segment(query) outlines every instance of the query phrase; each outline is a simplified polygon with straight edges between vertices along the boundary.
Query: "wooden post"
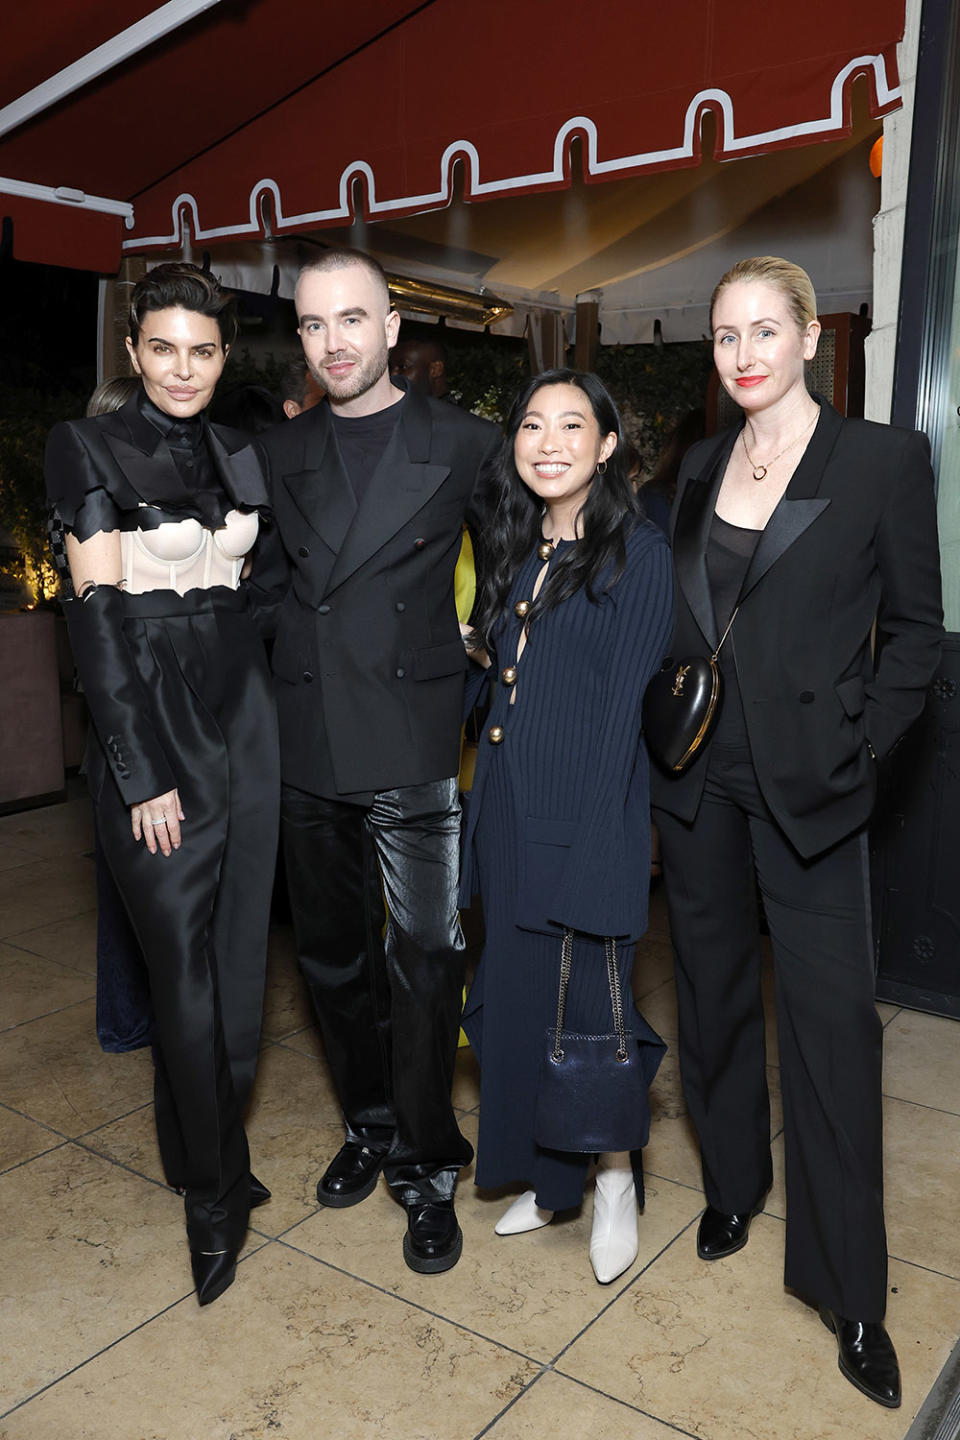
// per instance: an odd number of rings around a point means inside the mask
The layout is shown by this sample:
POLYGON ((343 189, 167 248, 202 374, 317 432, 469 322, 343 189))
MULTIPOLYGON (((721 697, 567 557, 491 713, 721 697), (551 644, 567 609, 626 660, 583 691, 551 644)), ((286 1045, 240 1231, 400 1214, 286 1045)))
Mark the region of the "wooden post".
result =
POLYGON ((98 322, 98 383, 110 377, 131 375, 133 371, 124 342, 127 331, 127 313, 131 289, 147 271, 147 260, 142 257, 131 257, 123 260, 116 277, 103 279, 100 283, 98 322))
POLYGON ((534 375, 563 365, 565 360, 565 337, 562 313, 549 310, 532 310, 528 313, 526 329, 531 369, 534 375))
POLYGON ((593 291, 577 297, 576 308, 576 333, 574 357, 575 368, 581 371, 590 371, 594 369, 599 345, 599 314, 600 292, 593 291))

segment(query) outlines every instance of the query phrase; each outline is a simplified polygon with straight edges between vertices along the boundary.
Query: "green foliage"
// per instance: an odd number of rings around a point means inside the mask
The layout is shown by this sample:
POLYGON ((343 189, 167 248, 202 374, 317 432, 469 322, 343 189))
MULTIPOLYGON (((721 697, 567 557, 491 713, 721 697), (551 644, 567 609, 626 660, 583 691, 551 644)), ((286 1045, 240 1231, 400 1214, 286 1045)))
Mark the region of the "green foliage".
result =
POLYGON ((678 422, 688 410, 704 406, 712 361, 712 348, 708 341, 659 345, 602 346, 597 357, 596 372, 608 387, 620 411, 625 433, 640 452, 643 471, 649 472, 654 469, 665 442, 678 422))
POLYGON ((452 394, 457 403, 477 414, 502 424, 505 420, 515 396, 530 375, 527 347, 506 346, 485 338, 470 345, 458 345, 448 349, 446 372, 452 394))
POLYGON ((0 528, 11 535, 17 552, 13 558, 0 563, 0 571, 25 587, 37 603, 50 603, 56 595, 57 583, 48 548, 43 458, 47 433, 56 421, 83 415, 86 397, 69 392, 47 393, 38 389, 22 389, 0 385, 0 528))

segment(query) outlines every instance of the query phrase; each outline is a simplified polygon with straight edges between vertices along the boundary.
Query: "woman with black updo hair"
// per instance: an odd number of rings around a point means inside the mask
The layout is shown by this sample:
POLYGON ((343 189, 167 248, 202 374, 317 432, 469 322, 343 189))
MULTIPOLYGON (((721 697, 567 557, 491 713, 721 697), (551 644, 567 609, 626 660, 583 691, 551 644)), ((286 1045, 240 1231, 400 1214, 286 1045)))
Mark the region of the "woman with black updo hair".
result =
POLYGON ((133 289, 126 346, 142 386, 117 412, 55 426, 47 442, 46 469, 54 550, 60 565, 71 645, 94 725, 87 767, 98 835, 145 957, 154 1019, 155 1101, 158 1136, 166 1177, 184 1196, 193 1275, 200 1304, 215 1300, 232 1282, 251 1207, 270 1195, 251 1175, 242 1115, 253 1081, 259 1042, 268 919, 277 835, 279 784, 276 723, 267 667, 242 577, 267 505, 259 459, 247 436, 204 418, 235 333, 232 299, 209 274, 192 265, 172 262, 153 269, 133 289))

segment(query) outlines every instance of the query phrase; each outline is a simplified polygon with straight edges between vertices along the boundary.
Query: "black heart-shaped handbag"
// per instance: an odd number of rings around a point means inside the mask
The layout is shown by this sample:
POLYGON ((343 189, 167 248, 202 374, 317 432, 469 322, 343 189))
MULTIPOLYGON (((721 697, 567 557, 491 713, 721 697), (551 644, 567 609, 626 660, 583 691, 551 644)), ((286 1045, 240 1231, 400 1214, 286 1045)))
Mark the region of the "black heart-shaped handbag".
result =
POLYGON ((662 768, 673 773, 682 773, 702 750, 716 722, 722 699, 722 677, 718 663, 719 652, 730 630, 737 612, 737 605, 712 656, 688 656, 678 660, 669 656, 648 684, 644 696, 642 715, 643 732, 648 751, 662 768))

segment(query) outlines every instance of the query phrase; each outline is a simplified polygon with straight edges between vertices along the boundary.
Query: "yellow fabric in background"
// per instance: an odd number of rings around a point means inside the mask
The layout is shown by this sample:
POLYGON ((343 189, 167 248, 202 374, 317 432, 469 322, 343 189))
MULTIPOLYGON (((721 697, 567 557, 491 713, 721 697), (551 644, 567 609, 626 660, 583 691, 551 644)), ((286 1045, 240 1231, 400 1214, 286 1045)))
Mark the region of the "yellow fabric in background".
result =
MULTIPOLYGON (((476 594, 476 579, 473 548, 468 530, 464 526, 462 534, 462 544, 455 571, 455 601, 458 619, 463 624, 470 618, 476 594)), ((463 791, 469 791, 472 786, 476 755, 476 746, 462 744, 459 788, 463 791)), ((461 1029, 457 1048, 467 1047, 469 1043, 465 1034, 461 1029)))

